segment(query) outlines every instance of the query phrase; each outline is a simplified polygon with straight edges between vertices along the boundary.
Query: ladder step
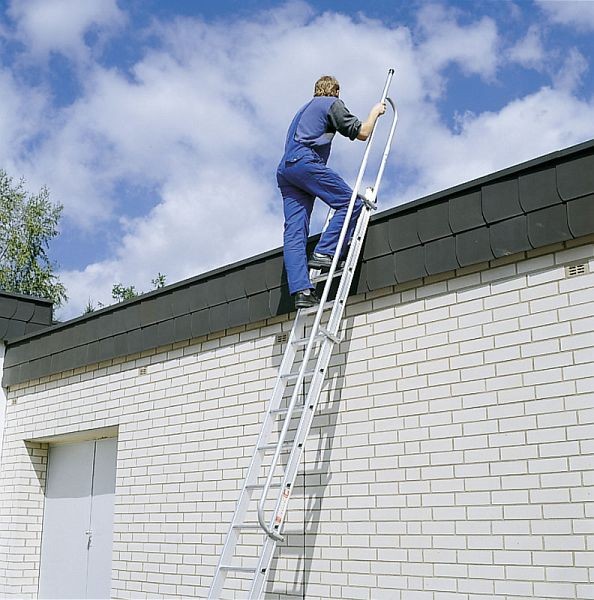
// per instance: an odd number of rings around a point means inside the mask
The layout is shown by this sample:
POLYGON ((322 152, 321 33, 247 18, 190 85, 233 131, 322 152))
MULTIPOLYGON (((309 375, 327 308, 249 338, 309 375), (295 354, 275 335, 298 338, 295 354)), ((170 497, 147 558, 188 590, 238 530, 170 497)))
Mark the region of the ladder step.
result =
MULTIPOLYGON (((300 309, 300 314, 303 315, 316 314, 320 305, 316 305, 311 307, 307 308, 300 309)), ((334 305, 334 301, 329 301, 324 304, 323 309, 324 311, 332 309, 333 305, 334 305)))
MULTIPOLYGON (((310 337, 305 337, 307 338, 300 338, 296 339, 293 343, 294 346, 299 347, 306 347, 310 339, 310 337)), ((324 340, 326 336, 317 334, 314 338, 314 343, 318 343, 323 341, 324 340)))
MULTIPOLYGON (((324 272, 326 273, 320 273, 322 274, 312 277, 311 280, 312 284, 316 284, 327 280, 328 278, 329 271, 324 272)), ((337 269, 334 274, 334 278, 335 277, 342 275, 343 271, 343 269, 337 269)))
POLYGON ((257 567, 248 567, 236 565, 229 564, 227 565, 220 565, 220 569, 228 571, 244 572, 249 573, 255 573, 257 567))
MULTIPOLYGON (((293 381, 297 380, 299 373, 288 373, 284 374, 281 374, 280 377, 285 380, 289 381, 293 381)), ((304 373, 304 377, 310 377, 314 375, 316 371, 305 371, 304 373)))
POLYGON ((239 525, 235 525, 234 524, 233 529, 238 530, 259 530, 263 532, 262 527, 258 524, 241 524, 239 525))
MULTIPOLYGON (((264 488, 264 484, 249 484, 251 485, 246 485, 246 489, 250 489, 255 490, 264 488)), ((281 485, 281 483, 271 483, 270 488, 271 489, 280 489, 281 485)))
MULTIPOLYGON (((278 409, 271 409, 270 413, 274 415, 286 415, 288 412, 288 408, 280 408, 278 409)), ((294 408, 295 413, 299 412, 303 410, 303 405, 299 405, 294 408)))
MULTIPOLYGON (((269 443, 261 445, 257 447, 257 450, 274 450, 278 447, 278 443, 271 442, 273 443, 269 443)), ((293 443, 293 440, 289 441, 285 441, 282 446, 286 446, 288 444, 293 443)), ((289 449, 285 450, 283 451, 289 451, 287 450, 289 449)))

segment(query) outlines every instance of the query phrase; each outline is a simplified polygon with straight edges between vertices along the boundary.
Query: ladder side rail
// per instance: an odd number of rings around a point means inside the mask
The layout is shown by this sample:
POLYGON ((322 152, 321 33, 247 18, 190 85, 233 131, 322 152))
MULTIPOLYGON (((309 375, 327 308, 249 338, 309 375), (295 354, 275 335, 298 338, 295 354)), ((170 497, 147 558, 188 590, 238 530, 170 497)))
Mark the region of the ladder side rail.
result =
POLYGON ((262 596, 266 583, 271 562, 277 543, 283 539, 280 533, 287 510, 289 498, 292 492, 299 466, 305 447, 305 442, 315 415, 326 373, 326 369, 330 359, 335 342, 328 338, 323 343, 316 364, 316 371, 307 393, 305 407, 299 423, 295 438, 295 442, 286 466, 280 493, 277 499, 276 506, 269 525, 270 531, 275 530, 275 536, 265 536, 264 546, 260 555, 249 595, 249 600, 259 600, 262 596))
MULTIPOLYGON (((335 342, 329 338, 325 338, 316 366, 315 373, 309 388, 304 408, 295 437, 296 442, 293 447, 288 461, 273 515, 268 527, 269 531, 277 530, 279 534, 265 536, 264 545, 259 558, 251 588, 248 596, 249 600, 258 600, 262 597, 268 576, 269 569, 278 541, 282 540, 281 532, 288 503, 289 497, 292 492, 299 465, 304 451, 305 438, 308 434, 313 421, 319 400, 322 386, 325 379, 325 370, 330 360, 333 347, 335 342)), ((364 231, 369 220, 370 208, 365 206, 358 221, 355 233, 361 246, 364 231)), ((341 316, 345 305, 337 302, 332 311, 333 316, 337 310, 341 316)), ((352 246, 349 255, 358 256, 360 250, 352 246)), ((351 262, 348 257, 342 278, 347 277, 347 267, 351 262)), ((350 280, 352 280, 354 268, 349 267, 350 280)))
POLYGON ((390 97, 386 97, 386 101, 391 107, 393 111, 393 117, 392 122, 378 171, 373 188, 373 201, 377 201, 377 191, 379 188, 387 162, 396 128, 398 121, 398 112, 395 104, 390 97))
MULTIPOLYGON (((257 600, 262 596, 268 575, 268 570, 277 544, 282 538, 280 532, 284 519, 284 514, 288 500, 283 494, 290 495, 304 448, 298 444, 302 436, 302 430, 308 433, 311 426, 319 398, 319 394, 325 378, 325 372, 321 373, 320 368, 325 362, 329 362, 334 344, 330 338, 325 338, 316 365, 314 378, 311 383, 307 395, 303 413, 295 437, 296 442, 289 457, 273 515, 268 527, 270 531, 277 529, 278 535, 266 536, 261 554, 256 568, 255 575, 248 599, 257 600), (285 507, 280 506, 284 501, 285 507), (276 522, 280 515, 280 522, 276 522)), ((353 238, 359 240, 359 245, 362 245, 362 237, 361 233, 362 225, 371 209, 365 206, 357 223, 353 238)), ((353 245, 349 251, 345 266, 344 278, 347 270, 353 262, 353 256, 359 256, 353 245)))
MULTIPOLYGON (((259 523, 266 535, 271 536, 275 535, 273 531, 268 527, 264 513, 264 508, 268 495, 276 467, 278 463, 285 440, 288 433, 293 413, 297 405, 300 393, 300 389, 304 381, 307 368, 314 346, 314 339, 318 332, 319 324, 322 315, 319 313, 310 333, 309 340, 305 349, 297 377, 294 383, 294 388, 288 404, 288 409, 272 460, 270 464, 269 471, 258 504, 257 514, 259 523)), ((300 321, 301 312, 299 311, 295 322, 300 321)), ((279 379, 281 379, 282 374, 287 372, 279 370, 279 379)), ((294 346, 289 339, 290 346, 294 346)), ((292 352, 295 352, 294 347, 292 352)))
MULTIPOLYGON (((287 464, 281 487, 292 489, 297 473, 302 453, 303 453, 307 436, 311 427, 324 382, 328 366, 335 343, 328 338, 324 343, 316 363, 316 374, 312 380, 306 398, 305 409, 299 423, 295 438, 297 442, 293 448, 287 464)), ((281 526, 286 510, 282 510, 282 498, 278 498, 276 511, 271 522, 280 533, 281 526)))
MULTIPOLYGON (((318 332, 324 309, 332 284, 332 280, 338 264, 353 210, 358 197, 358 191, 364 176, 376 130, 376 121, 369 137, 359 171, 339 238, 336 251, 331 265, 315 319, 309 341, 305 350, 303 360, 291 399, 289 407, 289 414, 294 410, 299 393, 299 389, 303 382, 305 370, 314 345, 314 338, 318 332)), ((264 488, 258 506, 258 519, 264 531, 270 536, 276 536, 275 532, 271 531, 267 525, 264 513, 264 507, 272 480, 272 476, 278 462, 284 440, 288 431, 290 418, 286 419, 264 488)), ((387 95, 395 69, 389 69, 385 84, 382 93, 381 102, 386 101, 387 95)))
MULTIPOLYGON (((292 488, 306 438, 309 432, 315 413, 328 367, 334 347, 337 342, 337 337, 332 338, 326 337, 323 342, 320 352, 317 358, 313 376, 307 394, 303 413, 301 417, 295 437, 295 444, 289 457, 281 486, 282 491, 292 488)), ((348 285, 342 285, 342 295, 346 297, 354 274, 354 269, 364 238, 364 232, 368 222, 371 210, 367 205, 358 220, 356 229, 359 233, 356 243, 350 248, 341 282, 348 280, 348 285)), ((280 532, 280 527, 275 526, 282 522, 284 514, 281 508, 282 497, 279 497, 271 525, 280 532)), ((339 301, 345 299, 340 297, 337 292, 337 301, 333 307, 332 314, 336 314, 339 321, 344 311, 346 303, 339 301)))
MULTIPOLYGON (((327 326, 329 332, 333 335, 338 335, 338 331, 355 270, 364 241, 366 232, 371 215, 371 209, 365 206, 356 227, 344 272, 340 280, 338 289, 336 295, 337 300, 331 312, 327 326)), ((381 181, 391 146, 398 120, 398 114, 395 106, 391 99, 386 98, 394 112, 392 122, 378 173, 373 190, 373 201, 376 202, 377 194, 381 181)))
MULTIPOLYGON (((338 265, 353 211, 366 170, 371 150, 377 129, 377 120, 368 139, 363 157, 353 190, 343 225, 339 237, 335 254, 329 270, 328 277, 320 301, 320 305, 316 318, 316 326, 319 326, 323 311, 323 307, 329 294, 333 277, 338 265)), ((386 101, 387 95, 391 82, 395 70, 391 68, 388 73, 382 93, 380 102, 386 101)))
MULTIPOLYGON (((234 527, 246 514, 251 498, 251 491, 248 487, 256 482, 263 460, 262 453, 256 450, 251 459, 240 495, 229 528, 222 551, 219 557, 215 573, 208 596, 209 600, 218 600, 228 572, 220 567, 229 564, 233 557, 239 536, 239 532, 234 527)), ((272 411, 279 408, 287 383, 281 377, 277 376, 272 395, 255 448, 262 446, 270 437, 274 423, 272 411)), ((294 361, 297 350, 292 342, 296 339, 298 329, 303 326, 302 319, 296 318, 292 328, 279 370, 279 374, 290 369, 294 361)), ((288 414, 286 419, 292 418, 288 414)))

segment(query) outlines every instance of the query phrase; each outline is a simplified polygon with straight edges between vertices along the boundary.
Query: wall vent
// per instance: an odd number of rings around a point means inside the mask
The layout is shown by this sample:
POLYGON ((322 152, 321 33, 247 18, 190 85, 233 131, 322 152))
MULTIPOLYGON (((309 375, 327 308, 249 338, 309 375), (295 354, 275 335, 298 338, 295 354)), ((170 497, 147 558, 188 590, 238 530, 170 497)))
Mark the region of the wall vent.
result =
POLYGON ((588 273, 588 265, 584 263, 569 265, 565 267, 565 277, 574 277, 588 273))
POLYGON ((146 366, 143 366, 138 369, 138 376, 147 375, 148 369, 146 366))
POLYGON ((284 343, 288 341, 288 333, 280 333, 282 334, 277 334, 275 340, 276 343, 284 343))

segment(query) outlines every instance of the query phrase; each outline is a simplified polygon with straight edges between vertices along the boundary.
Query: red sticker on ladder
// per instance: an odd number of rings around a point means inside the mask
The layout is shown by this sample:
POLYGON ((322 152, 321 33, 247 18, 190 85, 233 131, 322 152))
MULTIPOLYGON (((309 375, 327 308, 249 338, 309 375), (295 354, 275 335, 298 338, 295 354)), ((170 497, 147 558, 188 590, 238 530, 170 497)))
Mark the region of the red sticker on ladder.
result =
POLYGON ((282 522, 287 505, 290 493, 290 488, 284 488, 282 496, 281 501, 278 512, 275 518, 275 524, 278 525, 282 522))

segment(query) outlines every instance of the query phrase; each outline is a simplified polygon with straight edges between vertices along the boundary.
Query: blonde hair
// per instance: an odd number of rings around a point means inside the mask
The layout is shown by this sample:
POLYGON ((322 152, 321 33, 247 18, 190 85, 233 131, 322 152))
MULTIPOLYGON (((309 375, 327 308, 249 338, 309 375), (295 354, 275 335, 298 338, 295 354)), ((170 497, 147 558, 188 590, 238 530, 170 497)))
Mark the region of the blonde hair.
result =
POLYGON ((331 96, 338 97, 340 88, 339 83, 335 77, 327 75, 324 75, 317 80, 315 84, 314 91, 314 96, 331 96))

